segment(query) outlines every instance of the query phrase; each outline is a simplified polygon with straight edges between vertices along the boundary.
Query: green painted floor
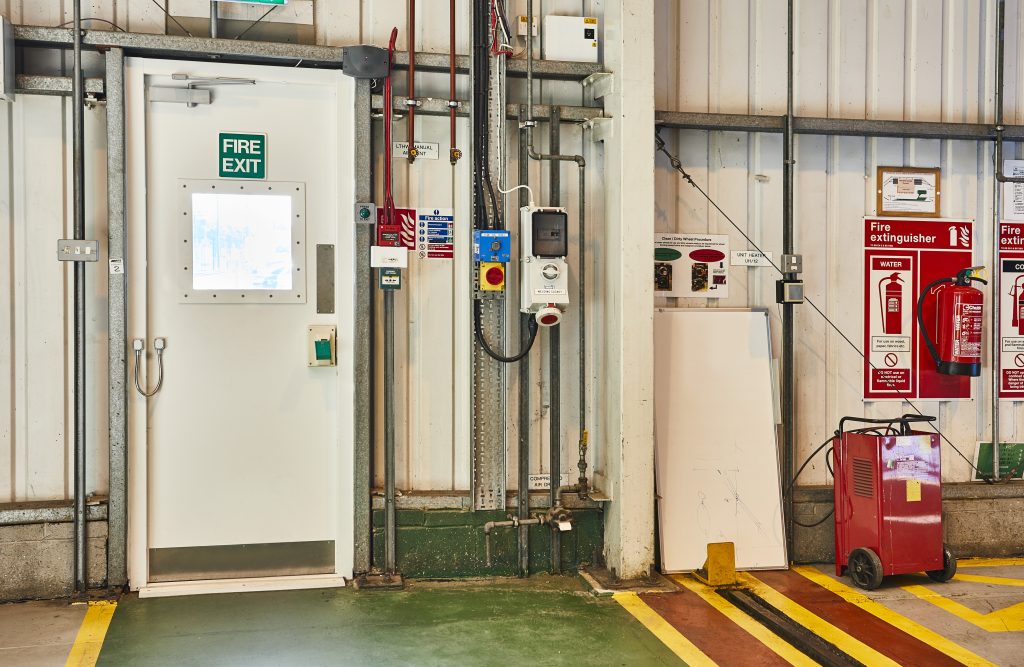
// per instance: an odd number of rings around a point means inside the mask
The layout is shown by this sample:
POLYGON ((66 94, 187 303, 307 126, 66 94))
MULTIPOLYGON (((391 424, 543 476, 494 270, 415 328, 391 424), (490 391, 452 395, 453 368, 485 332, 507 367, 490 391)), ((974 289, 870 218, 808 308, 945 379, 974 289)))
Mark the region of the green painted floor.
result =
POLYGON ((568 577, 536 577, 524 582, 514 581, 433 584, 416 582, 403 591, 358 591, 343 589, 212 595, 153 599, 123 598, 118 606, 99 657, 98 665, 375 665, 498 665, 677 665, 681 663, 659 640, 610 598, 595 598, 581 590, 576 580, 568 577))

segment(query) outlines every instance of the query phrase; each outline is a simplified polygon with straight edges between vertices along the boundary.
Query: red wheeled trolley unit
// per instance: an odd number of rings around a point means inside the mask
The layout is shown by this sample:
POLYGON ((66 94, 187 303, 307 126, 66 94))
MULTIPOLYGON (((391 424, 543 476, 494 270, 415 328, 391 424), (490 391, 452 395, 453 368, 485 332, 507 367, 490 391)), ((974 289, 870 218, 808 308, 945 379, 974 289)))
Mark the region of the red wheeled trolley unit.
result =
POLYGON ((905 415, 892 421, 843 417, 833 442, 836 566, 837 577, 847 572, 857 587, 870 590, 879 587, 884 576, 925 571, 933 580, 944 582, 952 578, 956 570, 956 559, 943 542, 941 495, 940 446, 939 434, 912 430, 912 422, 934 421, 934 417, 905 415), (844 428, 847 421, 874 424, 875 426, 848 431, 844 428))

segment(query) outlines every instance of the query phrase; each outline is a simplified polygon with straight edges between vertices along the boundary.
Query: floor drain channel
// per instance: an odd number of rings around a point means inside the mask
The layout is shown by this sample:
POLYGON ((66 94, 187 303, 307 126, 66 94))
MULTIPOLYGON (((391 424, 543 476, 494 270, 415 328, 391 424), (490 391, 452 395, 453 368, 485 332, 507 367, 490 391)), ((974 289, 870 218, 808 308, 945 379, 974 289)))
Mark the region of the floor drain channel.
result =
POLYGON ((858 661, 837 647, 793 620, 758 596, 747 590, 735 590, 723 589, 716 592, 725 599, 812 659, 820 664, 832 667, 866 667, 858 661))

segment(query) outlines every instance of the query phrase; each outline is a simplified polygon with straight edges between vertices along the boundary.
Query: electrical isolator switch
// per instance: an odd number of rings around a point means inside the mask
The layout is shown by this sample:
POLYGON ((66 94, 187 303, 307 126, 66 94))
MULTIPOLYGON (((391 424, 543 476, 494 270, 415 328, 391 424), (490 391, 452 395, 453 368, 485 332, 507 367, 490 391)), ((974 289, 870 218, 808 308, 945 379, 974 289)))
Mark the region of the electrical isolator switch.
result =
POLYGON ((499 262, 481 262, 479 266, 480 286, 480 291, 500 291, 504 290, 505 282, 505 265, 499 262))
POLYGON ((481 262, 509 262, 511 258, 511 238, 508 230, 475 230, 473 239, 474 249, 474 260, 481 262))
POLYGON ((308 330, 308 367, 331 366, 336 366, 336 327, 328 325, 309 325, 308 330))

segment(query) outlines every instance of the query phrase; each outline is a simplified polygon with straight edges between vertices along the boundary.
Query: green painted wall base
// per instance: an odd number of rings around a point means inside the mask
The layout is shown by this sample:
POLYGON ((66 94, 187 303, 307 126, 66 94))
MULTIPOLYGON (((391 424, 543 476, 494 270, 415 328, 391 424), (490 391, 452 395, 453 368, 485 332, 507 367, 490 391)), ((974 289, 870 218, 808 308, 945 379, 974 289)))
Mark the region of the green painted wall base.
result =
MULTIPOLYGON (((515 576, 517 572, 517 529, 512 527, 496 528, 492 531, 492 565, 487 567, 483 525, 487 522, 507 520, 507 511, 418 510, 398 510, 396 514, 397 528, 397 566, 403 576, 414 578, 449 578, 487 576, 515 576)), ((581 565, 598 563, 603 549, 603 512, 599 509, 574 510, 573 531, 562 533, 561 564, 562 572, 573 572, 581 565)), ((551 572, 550 544, 551 527, 530 525, 530 573, 551 572)), ((374 510, 373 559, 375 567, 382 568, 384 557, 384 510, 374 510)))

